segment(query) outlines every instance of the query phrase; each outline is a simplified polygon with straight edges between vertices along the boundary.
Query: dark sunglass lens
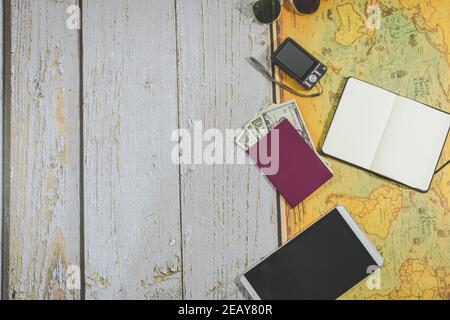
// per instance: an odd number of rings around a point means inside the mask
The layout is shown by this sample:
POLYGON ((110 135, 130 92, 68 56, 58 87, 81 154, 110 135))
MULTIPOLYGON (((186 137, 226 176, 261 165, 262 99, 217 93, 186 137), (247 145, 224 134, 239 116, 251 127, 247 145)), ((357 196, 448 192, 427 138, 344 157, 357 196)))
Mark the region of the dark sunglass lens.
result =
POLYGON ((296 9, 301 13, 306 14, 310 14, 316 12, 320 5, 320 0, 293 0, 293 3, 296 9))
POLYGON ((267 24, 273 22, 277 19, 281 12, 281 5, 279 0, 261 0, 254 3, 253 8, 253 12, 256 18, 259 22, 267 24))

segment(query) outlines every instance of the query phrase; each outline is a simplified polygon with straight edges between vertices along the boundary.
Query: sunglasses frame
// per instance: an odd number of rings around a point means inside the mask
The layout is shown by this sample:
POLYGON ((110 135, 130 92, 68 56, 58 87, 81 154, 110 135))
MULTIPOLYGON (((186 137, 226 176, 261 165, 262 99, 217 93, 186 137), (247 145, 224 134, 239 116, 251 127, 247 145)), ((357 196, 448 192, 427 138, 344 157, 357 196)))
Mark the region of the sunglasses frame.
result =
MULTIPOLYGON (((279 20, 279 19, 281 15, 281 11, 280 9, 280 13, 273 21, 266 23, 259 21, 256 17, 253 10, 256 3, 257 3, 264 0, 252 0, 249 5, 251 9, 251 11, 253 15, 254 21, 255 19, 258 23, 266 25, 269 25, 279 20)), ((293 0, 274 0, 272 1, 277 1, 280 3, 281 9, 283 6, 285 1, 287 1, 291 6, 294 10, 296 14, 303 15, 307 15, 307 14, 300 12, 295 5, 293 0)))

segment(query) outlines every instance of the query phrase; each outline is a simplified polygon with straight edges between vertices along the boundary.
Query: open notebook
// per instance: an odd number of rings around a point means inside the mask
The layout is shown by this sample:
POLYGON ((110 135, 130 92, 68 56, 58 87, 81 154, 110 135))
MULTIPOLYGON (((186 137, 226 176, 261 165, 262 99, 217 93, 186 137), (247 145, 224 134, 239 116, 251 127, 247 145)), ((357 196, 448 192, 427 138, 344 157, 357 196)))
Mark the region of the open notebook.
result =
POLYGON ((354 78, 350 78, 347 83, 342 97, 323 147, 323 153, 368 170, 424 192, 429 189, 450 128, 450 114, 441 111, 354 78))

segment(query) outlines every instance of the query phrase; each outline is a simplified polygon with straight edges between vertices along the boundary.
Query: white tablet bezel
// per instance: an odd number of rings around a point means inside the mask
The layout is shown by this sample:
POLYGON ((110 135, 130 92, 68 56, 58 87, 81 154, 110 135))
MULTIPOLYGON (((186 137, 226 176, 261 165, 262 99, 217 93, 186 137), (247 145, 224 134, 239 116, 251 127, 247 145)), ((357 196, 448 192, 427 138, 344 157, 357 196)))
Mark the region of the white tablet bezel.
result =
POLYGON ((243 276, 240 277, 240 281, 241 283, 247 291, 254 301, 255 300, 261 300, 261 299, 250 283, 246 278, 244 274, 243 276))
POLYGON ((359 240, 363 245, 373 259, 380 268, 384 265, 384 260, 375 247, 356 223, 347 210, 344 206, 341 205, 336 208, 348 225, 352 230, 359 240))
MULTIPOLYGON (((347 210, 344 206, 340 205, 335 208, 331 210, 326 214, 319 219, 306 229, 303 231, 305 231, 311 228, 323 218, 335 210, 337 210, 347 224, 352 230, 374 261, 375 261, 380 269, 384 263, 384 259, 379 253, 375 247, 356 223, 347 210)), ((246 274, 255 268, 261 263, 268 258, 301 235, 301 233, 268 255, 260 261, 247 270, 244 274, 239 277, 240 282, 254 300, 262 300, 256 291, 248 280, 245 276, 246 274)))

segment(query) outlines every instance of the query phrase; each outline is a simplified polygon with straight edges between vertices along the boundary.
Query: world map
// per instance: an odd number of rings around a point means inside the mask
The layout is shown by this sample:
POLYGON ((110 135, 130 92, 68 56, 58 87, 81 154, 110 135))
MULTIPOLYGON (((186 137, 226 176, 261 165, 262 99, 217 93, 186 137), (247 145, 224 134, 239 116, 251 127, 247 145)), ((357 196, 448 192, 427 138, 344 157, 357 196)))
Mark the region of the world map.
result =
MULTIPOLYGON (((325 91, 321 97, 312 99, 297 98, 298 105, 313 138, 319 149, 323 142, 345 84, 346 78, 352 76, 450 113, 450 0, 334 1, 322 0, 319 11, 309 16, 295 14, 290 8, 284 8, 280 19, 274 27, 275 46, 287 37, 292 37, 329 67, 328 74, 320 81, 325 91), (379 15, 375 29, 372 19, 379 15)), ((341 299, 450 299, 450 168, 445 169, 435 176, 429 193, 421 193, 404 186, 335 160, 326 158, 332 165, 334 179, 319 190, 297 208, 292 209, 281 199, 284 241, 292 238, 339 204, 346 207, 385 259, 385 264, 380 273, 381 285, 380 289, 370 289, 365 280, 345 294, 341 299)), ((280 90, 277 94, 279 101, 287 101, 296 97, 280 90)), ((450 144, 448 140, 439 164, 450 158, 450 144)), ((280 72, 279 77, 291 86, 301 89, 296 83, 280 72)))

